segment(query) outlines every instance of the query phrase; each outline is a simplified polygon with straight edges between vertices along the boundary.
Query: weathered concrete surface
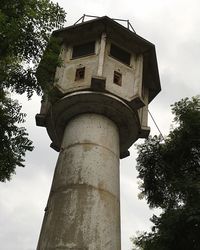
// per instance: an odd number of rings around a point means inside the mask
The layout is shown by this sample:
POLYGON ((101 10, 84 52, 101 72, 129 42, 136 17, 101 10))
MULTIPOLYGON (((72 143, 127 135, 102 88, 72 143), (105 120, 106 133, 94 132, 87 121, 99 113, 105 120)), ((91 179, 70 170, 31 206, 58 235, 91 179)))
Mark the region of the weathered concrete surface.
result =
POLYGON ((40 236, 37 250, 96 250, 120 250, 120 215, 119 192, 119 136, 118 129, 114 123, 109 119, 101 115, 95 114, 83 114, 75 117, 67 124, 63 139, 62 147, 57 164, 53 182, 40 236))
POLYGON ((93 91, 77 91, 66 96, 62 98, 53 105, 50 109, 45 119, 45 125, 47 129, 49 135, 53 143, 60 152, 61 145, 63 140, 64 131, 67 123, 74 117, 81 114, 86 113, 92 113, 104 115, 115 123, 119 130, 120 144, 120 155, 127 151, 132 144, 137 140, 140 134, 140 123, 138 113, 134 110, 130 108, 127 104, 118 98, 110 94, 93 91))

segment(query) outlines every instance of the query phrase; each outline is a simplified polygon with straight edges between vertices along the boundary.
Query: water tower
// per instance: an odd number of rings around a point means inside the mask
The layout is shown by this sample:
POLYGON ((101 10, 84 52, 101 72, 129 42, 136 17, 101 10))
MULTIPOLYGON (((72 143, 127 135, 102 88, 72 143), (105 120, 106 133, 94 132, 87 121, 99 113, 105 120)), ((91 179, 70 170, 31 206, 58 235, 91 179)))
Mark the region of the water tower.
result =
POLYGON ((40 114, 35 115, 37 126, 45 126, 52 141, 51 147, 59 151, 59 155, 42 227, 37 250, 120 250, 120 200, 119 167, 120 159, 129 155, 128 148, 139 138, 146 138, 150 130, 147 124, 148 105, 160 90, 160 83, 155 49, 154 45, 114 20, 105 16, 77 24, 60 30, 54 31, 52 36, 61 38, 60 56, 62 60, 62 65, 56 69, 55 78, 53 89, 55 93, 59 93, 57 100, 53 102, 46 100, 42 105, 40 114))

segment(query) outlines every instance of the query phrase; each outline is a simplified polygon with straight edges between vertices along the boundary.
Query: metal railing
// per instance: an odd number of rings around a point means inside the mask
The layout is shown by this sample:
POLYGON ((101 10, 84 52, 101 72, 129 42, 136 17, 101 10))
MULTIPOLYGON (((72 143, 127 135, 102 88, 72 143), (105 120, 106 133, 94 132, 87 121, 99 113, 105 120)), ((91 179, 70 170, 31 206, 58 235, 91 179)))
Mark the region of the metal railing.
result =
MULTIPOLYGON (((115 18, 111 18, 112 20, 120 22, 126 22, 127 29, 131 30, 132 32, 136 33, 136 32, 133 27, 129 20, 127 19, 121 19, 115 18)), ((99 16, 87 15, 85 14, 75 22, 74 25, 76 25, 81 22, 81 23, 85 22, 85 19, 88 18, 100 18, 99 16)))

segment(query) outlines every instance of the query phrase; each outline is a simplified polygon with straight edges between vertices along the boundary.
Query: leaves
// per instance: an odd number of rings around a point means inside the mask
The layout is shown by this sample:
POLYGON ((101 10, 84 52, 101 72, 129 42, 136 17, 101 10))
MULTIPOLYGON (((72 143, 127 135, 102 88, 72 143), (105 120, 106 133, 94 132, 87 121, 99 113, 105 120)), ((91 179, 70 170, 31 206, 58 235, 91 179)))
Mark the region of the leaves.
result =
POLYGON ((16 166, 24 167, 24 160, 25 152, 33 150, 32 142, 28 139, 27 135, 25 128, 17 126, 24 122, 25 114, 20 112, 21 108, 17 101, 13 101, 9 98, 6 95, 2 90, 1 92, 0 101, 0 136, 1 140, 0 149, 0 181, 10 180, 10 177, 15 171, 16 166))
POLYGON ((139 154, 137 160, 137 168, 139 172, 139 178, 143 181, 141 187, 142 193, 146 198, 151 207, 157 207, 166 208, 179 207, 182 203, 191 202, 193 194, 199 185, 200 169, 200 100, 198 96, 191 101, 187 98, 173 105, 173 112, 175 115, 175 121, 179 123, 178 127, 171 131, 165 141, 163 143, 161 138, 156 136, 148 138, 143 145, 138 146, 139 154))
POLYGON ((52 30, 62 27, 65 20, 65 13, 63 9, 49 0, 18 0, 14 2, 11 0, 2 0, 0 4, 0 62, 1 70, 0 87, 11 88, 11 91, 15 91, 19 93, 23 93, 27 92, 29 97, 33 94, 33 90, 40 94, 41 89, 36 80, 35 75, 36 69, 43 53, 49 40, 52 30))
POLYGON ((60 54, 62 40, 60 38, 52 37, 51 38, 41 60, 36 73, 37 80, 39 84, 42 89, 44 94, 48 93, 48 95, 51 93, 49 93, 53 87, 53 83, 55 82, 55 78, 56 68, 62 66, 62 62, 59 56, 60 54))
POLYGON ((154 215, 151 220, 154 224, 154 230, 150 233, 142 233, 138 236, 133 239, 133 243, 138 247, 143 250, 184 250, 182 249, 189 250, 196 250, 200 249, 200 241, 199 237, 200 225, 200 209, 195 210, 191 208, 185 209, 181 208, 179 209, 167 210, 158 217, 154 215))
POLYGON ((181 100, 172 105, 172 113, 175 115, 174 122, 178 125, 170 131, 164 142, 157 136, 151 137, 143 144, 138 146, 139 154, 137 160, 137 168, 139 172, 138 178, 140 179, 141 196, 145 197, 150 207, 158 207, 163 209, 163 213, 159 217, 153 216, 151 220, 154 224, 151 233, 143 233, 134 239, 134 244, 141 249, 146 250, 155 250, 160 249, 165 250, 195 250, 200 249, 200 242, 199 238, 200 226, 200 139, 200 96, 196 96, 191 99, 187 98, 181 100))
MULTIPOLYGON (((1 0, 0 3, 0 138, 1 142, 0 147, 0 181, 10 180, 11 176, 15 171, 16 166, 24 166, 24 160, 25 152, 33 150, 32 143, 28 138, 28 135, 25 129, 21 125, 25 120, 25 114, 20 113, 21 107, 16 101, 11 100, 8 96, 9 91, 21 94, 26 93, 27 97, 30 99, 34 92, 41 94, 42 87, 49 89, 45 86, 50 77, 46 73, 47 80, 40 84, 37 80, 36 75, 36 69, 43 53, 49 41, 51 32, 55 29, 62 27, 64 23, 66 14, 64 10, 56 4, 49 0, 1 0)), ((51 61, 46 62, 47 66, 50 62, 54 67, 54 71, 58 64, 57 62, 59 59, 54 60, 59 54, 55 44, 56 49, 52 49, 52 53, 46 55, 48 60, 51 56, 51 61), (57 55, 53 55, 54 51, 56 51, 57 55)))

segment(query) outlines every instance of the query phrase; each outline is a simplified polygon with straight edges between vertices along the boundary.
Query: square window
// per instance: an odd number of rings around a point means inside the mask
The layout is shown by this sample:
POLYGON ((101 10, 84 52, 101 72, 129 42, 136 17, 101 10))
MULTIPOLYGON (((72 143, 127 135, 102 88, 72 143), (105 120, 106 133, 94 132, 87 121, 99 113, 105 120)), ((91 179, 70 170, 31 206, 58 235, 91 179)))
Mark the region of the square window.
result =
POLYGON ((76 69, 75 80, 76 81, 83 79, 84 79, 85 75, 85 67, 80 68, 76 69))
POLYGON ((73 46, 72 56, 72 60, 73 59, 86 56, 91 55, 95 53, 95 41, 90 42, 86 43, 73 46))
POLYGON ((111 56, 121 62, 127 65, 130 65, 131 55, 130 53, 119 47, 113 44, 111 44, 110 51, 110 56, 111 56))
POLYGON ((113 82, 114 83, 120 86, 122 85, 122 74, 116 71, 114 71, 113 82))

